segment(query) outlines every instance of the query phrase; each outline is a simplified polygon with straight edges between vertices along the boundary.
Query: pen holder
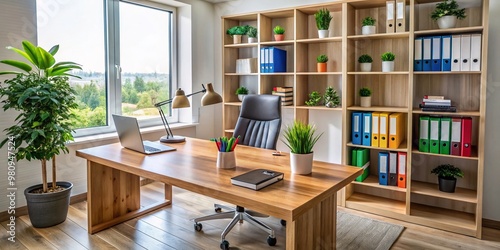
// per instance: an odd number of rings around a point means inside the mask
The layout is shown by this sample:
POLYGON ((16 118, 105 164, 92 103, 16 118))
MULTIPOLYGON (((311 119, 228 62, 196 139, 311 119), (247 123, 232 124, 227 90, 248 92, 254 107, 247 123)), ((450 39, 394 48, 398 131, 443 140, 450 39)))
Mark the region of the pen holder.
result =
POLYGON ((218 152, 217 161, 217 168, 228 169, 235 168, 236 164, 234 151, 230 151, 232 152, 218 152))

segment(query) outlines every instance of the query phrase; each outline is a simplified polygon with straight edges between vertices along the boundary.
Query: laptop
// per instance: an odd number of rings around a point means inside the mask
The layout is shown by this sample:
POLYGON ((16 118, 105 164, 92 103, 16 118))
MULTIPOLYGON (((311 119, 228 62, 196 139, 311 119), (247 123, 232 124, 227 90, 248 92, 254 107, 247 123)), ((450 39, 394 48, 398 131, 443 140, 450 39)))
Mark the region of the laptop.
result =
POLYGON ((112 114, 113 118, 120 142, 123 147, 132 150, 146 154, 151 154, 163 152, 176 150, 175 148, 158 143, 153 142, 149 141, 143 141, 139 128, 139 126, 136 118, 112 114))

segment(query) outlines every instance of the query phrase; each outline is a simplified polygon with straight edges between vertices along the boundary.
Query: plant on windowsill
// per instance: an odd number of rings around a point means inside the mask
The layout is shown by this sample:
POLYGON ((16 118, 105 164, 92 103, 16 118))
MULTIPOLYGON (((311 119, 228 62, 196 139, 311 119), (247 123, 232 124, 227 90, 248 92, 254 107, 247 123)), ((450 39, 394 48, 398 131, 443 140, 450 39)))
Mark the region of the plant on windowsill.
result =
POLYGON ((453 193, 455 192, 457 177, 463 178, 464 174, 461 169, 450 164, 443 164, 438 166, 431 170, 431 173, 437 175, 438 177, 439 186, 439 190, 443 192, 453 193))
POLYGON ((235 92, 238 97, 239 100, 242 101, 243 101, 243 100, 246 94, 247 96, 249 92, 247 88, 243 86, 239 87, 236 91, 237 92, 235 92))
POLYGON ((247 33, 248 39, 248 43, 255 43, 257 42, 257 38, 258 32, 257 28, 252 26, 249 26, 246 35, 247 33))
POLYGON ((376 27, 375 25, 376 19, 373 18, 368 16, 369 17, 365 17, 362 21, 362 35, 376 34, 376 27))
POLYGON ((5 71, 0 74, 14 74, 14 77, 5 81, 3 86, 0 86, 0 96, 4 111, 13 110, 20 113, 11 126, 5 129, 7 138, 0 143, 0 148, 7 144, 10 152, 15 153, 16 160, 40 160, 42 168, 42 184, 29 187, 24 190, 30 219, 33 227, 48 227, 61 223, 66 219, 69 203, 70 194, 73 183, 56 181, 56 155, 69 152, 66 143, 73 140, 72 131, 72 125, 70 119, 73 115, 70 110, 77 108, 74 91, 70 86, 68 76, 79 77, 71 75, 69 71, 76 69, 81 69, 80 65, 72 62, 62 62, 56 63, 54 56, 59 49, 58 45, 54 46, 48 51, 27 41, 22 41, 23 50, 12 47, 6 47, 25 58, 30 63, 14 60, 4 60, 0 62, 14 67, 22 71, 5 71), (52 161, 52 183, 47 182, 47 161, 52 161))
POLYGON ((244 26, 234 26, 228 29, 227 28, 226 34, 230 35, 233 39, 233 44, 240 44, 242 39, 242 36, 247 34, 248 30, 248 25, 244 26))
POLYGON ((291 172, 294 174, 299 174, 306 175, 312 173, 313 153, 313 148, 316 143, 323 134, 316 135, 316 130, 315 126, 309 124, 305 124, 300 121, 294 121, 293 125, 288 126, 284 129, 283 134, 284 139, 281 139, 284 143, 291 151, 290 156, 291 172))
POLYGON ((324 101, 326 107, 330 108, 334 108, 340 106, 340 98, 337 92, 333 87, 329 86, 328 86, 323 97, 324 101))
POLYGON ((361 107, 371 107, 371 95, 372 93, 370 89, 366 87, 364 87, 359 90, 359 91, 361 107))
POLYGON ((390 72, 394 71, 394 65, 395 55, 391 52, 386 52, 381 55, 382 64, 382 72, 390 72))
POLYGON ((465 19, 466 17, 465 9, 460 9, 458 3, 454 0, 446 0, 436 4, 436 9, 431 13, 431 17, 435 22, 436 20, 440 29, 454 28, 456 25, 457 19, 465 19))
POLYGON ((305 101, 305 104, 308 106, 316 106, 320 105, 322 97, 319 92, 315 91, 314 91, 309 94, 309 100, 305 101))
POLYGON ((359 64, 360 62, 360 68, 361 72, 370 72, 372 67, 372 64, 373 60, 371 56, 367 54, 362 54, 358 59, 359 64))
POLYGON ((327 70, 327 63, 329 59, 327 55, 322 54, 317 57, 317 71, 320 72, 326 72, 327 70))
POLYGON ((284 40, 284 36, 285 30, 284 28, 278 25, 276 26, 275 26, 273 30, 274 32, 275 41, 282 41, 284 40))
POLYGON ((329 10, 325 8, 321 9, 319 9, 314 15, 315 18, 318 31, 318 37, 320 38, 324 38, 328 37, 329 33, 329 28, 332 17, 329 10))

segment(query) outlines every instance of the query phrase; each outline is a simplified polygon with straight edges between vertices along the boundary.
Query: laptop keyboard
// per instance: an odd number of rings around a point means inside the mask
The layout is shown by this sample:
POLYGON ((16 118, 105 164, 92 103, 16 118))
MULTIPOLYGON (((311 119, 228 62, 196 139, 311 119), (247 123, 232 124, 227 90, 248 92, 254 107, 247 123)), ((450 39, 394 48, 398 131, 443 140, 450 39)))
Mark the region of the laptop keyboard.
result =
POLYGON ((144 146, 145 150, 151 152, 156 152, 160 151, 160 149, 153 147, 145 145, 144 146))

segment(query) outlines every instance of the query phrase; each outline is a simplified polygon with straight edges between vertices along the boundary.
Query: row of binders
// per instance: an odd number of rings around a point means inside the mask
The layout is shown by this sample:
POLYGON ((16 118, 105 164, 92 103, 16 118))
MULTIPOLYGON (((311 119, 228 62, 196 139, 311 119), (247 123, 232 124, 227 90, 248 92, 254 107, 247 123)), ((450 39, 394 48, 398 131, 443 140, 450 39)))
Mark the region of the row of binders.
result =
POLYGON ((374 112, 353 112, 352 117, 352 143, 356 145, 360 145, 384 148, 392 148, 397 149, 406 137, 406 114, 402 113, 374 112))
POLYGON ((386 2, 387 13, 386 28, 386 33, 405 32, 406 30, 406 0, 391 0, 386 2))
POLYGON ((284 106, 288 106, 293 105, 293 87, 273 87, 272 95, 280 96, 281 98, 281 105, 284 106))
POLYGON ((464 34, 462 35, 451 35, 439 36, 419 37, 414 40, 414 71, 481 71, 481 48, 482 34, 464 34))
POLYGON ((287 51, 285 50, 274 47, 265 47, 260 49, 260 69, 261 73, 269 73, 282 72, 286 72, 287 66, 287 51))
POLYGON ((472 130, 472 118, 466 117, 461 118, 459 117, 440 117, 420 116, 419 141, 419 151, 440 154, 462 156, 471 157, 472 130))
POLYGON ((379 184, 382 185, 393 186, 397 186, 401 188, 406 188, 406 164, 407 152, 379 152, 378 157, 378 164, 379 184))

